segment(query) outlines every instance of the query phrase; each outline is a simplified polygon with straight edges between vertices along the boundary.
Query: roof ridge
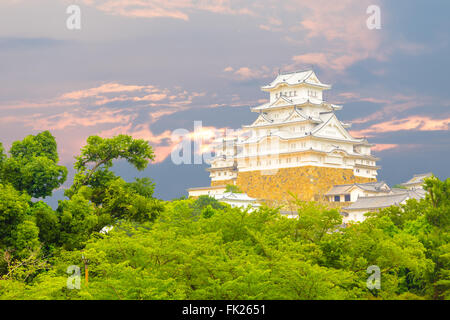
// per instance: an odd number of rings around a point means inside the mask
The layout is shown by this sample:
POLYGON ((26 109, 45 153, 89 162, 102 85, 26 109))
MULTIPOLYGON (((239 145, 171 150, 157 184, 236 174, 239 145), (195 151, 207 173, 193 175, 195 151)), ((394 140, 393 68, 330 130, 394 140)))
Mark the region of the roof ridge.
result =
POLYGON ((414 174, 413 177, 422 176, 428 175, 432 175, 434 173, 430 172, 426 172, 428 173, 418 174, 414 174))
POLYGON ((277 75, 286 75, 298 73, 308 72, 312 72, 310 71, 314 72, 315 71, 311 68, 312 69, 300 70, 289 72, 284 72, 286 73, 281 72, 277 75))
POLYGON ((387 183, 384 181, 375 181, 373 182, 368 182, 362 183, 356 182, 356 184, 363 185, 372 184, 387 183))
POLYGON ((406 195, 408 196, 407 192, 403 193, 395 194, 389 194, 378 196, 369 196, 359 197, 358 200, 361 199, 370 199, 379 198, 394 197, 406 195))

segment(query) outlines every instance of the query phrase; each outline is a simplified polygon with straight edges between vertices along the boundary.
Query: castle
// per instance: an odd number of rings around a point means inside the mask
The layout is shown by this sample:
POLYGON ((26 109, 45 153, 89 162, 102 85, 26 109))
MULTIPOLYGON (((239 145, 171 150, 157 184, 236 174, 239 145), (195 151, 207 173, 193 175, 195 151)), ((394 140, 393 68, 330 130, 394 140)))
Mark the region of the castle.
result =
POLYGON ((317 200, 324 196, 333 185, 372 182, 376 181, 378 167, 376 163, 379 159, 371 155, 371 145, 365 138, 353 138, 347 130, 351 125, 341 122, 334 113, 343 107, 323 101, 323 92, 332 86, 320 82, 313 70, 305 71, 279 74, 270 84, 262 87, 262 91, 269 93, 269 101, 259 106, 254 107, 250 110, 259 114, 251 125, 242 126, 246 133, 237 136, 220 138, 216 147, 216 153, 210 164, 211 187, 190 189, 189 193, 193 195, 208 192, 222 188, 227 185, 235 185, 249 196, 263 200, 282 201, 291 199, 291 193, 303 200, 317 200))

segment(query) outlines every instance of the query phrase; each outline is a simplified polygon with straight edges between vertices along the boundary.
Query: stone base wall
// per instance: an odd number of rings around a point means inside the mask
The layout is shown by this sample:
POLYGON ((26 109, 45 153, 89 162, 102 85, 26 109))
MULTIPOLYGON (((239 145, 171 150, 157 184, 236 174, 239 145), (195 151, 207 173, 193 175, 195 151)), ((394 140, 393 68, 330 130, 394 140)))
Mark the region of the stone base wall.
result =
POLYGON ((225 180, 211 181, 211 186, 219 186, 234 185, 236 184, 236 180, 235 179, 231 179, 229 180, 225 180))
POLYGON ((284 168, 272 171, 258 171, 238 172, 238 176, 236 181, 236 185, 249 196, 263 200, 276 201, 289 201, 294 199, 288 194, 290 192, 297 196, 300 200, 308 201, 315 200, 321 200, 326 193, 330 190, 332 186, 338 184, 363 183, 376 181, 376 179, 355 176, 352 169, 344 169, 323 167, 305 166, 306 167, 284 168))

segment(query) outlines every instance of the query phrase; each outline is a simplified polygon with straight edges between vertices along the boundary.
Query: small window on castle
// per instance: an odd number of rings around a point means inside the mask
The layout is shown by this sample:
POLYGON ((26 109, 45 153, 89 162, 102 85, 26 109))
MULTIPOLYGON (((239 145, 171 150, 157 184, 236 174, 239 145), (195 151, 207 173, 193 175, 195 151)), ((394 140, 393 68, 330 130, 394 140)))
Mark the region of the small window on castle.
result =
POLYGON ((350 202, 350 194, 346 194, 345 196, 345 200, 346 202, 350 202))
POLYGON ((340 197, 341 196, 338 195, 334 196, 334 202, 340 202, 340 197))

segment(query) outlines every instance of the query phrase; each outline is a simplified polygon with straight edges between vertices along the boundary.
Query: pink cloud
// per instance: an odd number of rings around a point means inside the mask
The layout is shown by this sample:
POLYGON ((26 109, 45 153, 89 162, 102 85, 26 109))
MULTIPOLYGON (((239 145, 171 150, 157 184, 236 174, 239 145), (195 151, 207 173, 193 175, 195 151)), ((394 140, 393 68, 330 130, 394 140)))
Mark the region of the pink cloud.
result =
POLYGON ((152 0, 123 0, 119 1, 113 0, 84 0, 84 3, 108 14, 136 18, 165 18, 180 19, 185 21, 189 21, 189 15, 194 11, 204 11, 218 14, 239 15, 245 15, 252 16, 256 13, 250 8, 246 2, 235 3, 230 1, 216 0, 203 1, 187 0, 174 0, 170 1, 152 0))
POLYGON ((49 128, 52 130, 63 130, 69 127, 85 127, 96 126, 104 124, 116 124, 129 122, 132 118, 131 116, 122 114, 122 110, 111 111, 105 108, 93 111, 77 109, 70 112, 66 112, 46 117, 42 117, 38 119, 29 118, 28 123, 34 130, 45 130, 49 128))
POLYGON ((230 73, 233 78, 239 80, 245 80, 261 78, 265 78, 274 74, 275 74, 275 70, 271 70, 266 66, 258 67, 260 68, 241 67, 237 69, 233 69, 233 68, 229 66, 230 67, 226 67, 223 71, 227 73, 230 73))
POLYGON ((370 149, 373 151, 378 151, 378 152, 391 149, 397 148, 400 145, 396 144, 376 144, 375 146, 370 149))
POLYGON ((382 119, 388 116, 391 116, 407 110, 422 106, 426 104, 427 98, 425 97, 410 97, 408 101, 398 100, 394 98, 390 101, 386 101, 381 99, 369 98, 360 101, 365 101, 377 103, 387 103, 382 109, 371 114, 365 117, 360 118, 352 120, 352 123, 356 124, 360 124, 382 119))
POLYGON ((408 130, 415 131, 438 131, 442 130, 446 131, 449 130, 450 122, 450 118, 442 119, 433 119, 429 117, 423 116, 411 116, 406 118, 387 121, 375 124, 365 129, 360 130, 356 131, 351 131, 352 136, 365 136, 370 137, 377 133, 400 131, 408 130))
POLYGON ((96 87, 83 90, 74 91, 61 95, 61 99, 66 100, 64 99, 69 99, 78 100, 83 98, 94 97, 107 93, 129 92, 140 91, 145 89, 149 90, 155 88, 152 86, 144 86, 128 85, 124 85, 117 83, 107 83, 96 87))
MULTIPOLYGON (((206 95, 206 92, 190 92, 180 88, 170 89, 161 89, 152 85, 129 85, 117 83, 107 83, 95 87, 72 91, 42 101, 28 102, 6 102, 0 105, 0 109, 21 108, 37 108, 50 105, 56 108, 41 108, 39 113, 34 113, 21 116, 14 115, 0 118, 0 123, 11 124, 25 127, 34 131, 50 130, 60 144, 61 159, 65 164, 73 161, 73 156, 77 154, 89 135, 96 134, 101 136, 108 137, 122 133, 131 135, 136 138, 141 138, 149 141, 154 148, 157 156, 156 161, 163 161, 167 156, 167 151, 175 145, 171 140, 171 132, 167 130, 160 134, 154 135, 149 126, 163 117, 189 108, 195 99, 206 95), (136 124, 138 117, 143 114, 143 107, 147 107, 149 118, 145 124, 136 124), (106 105, 112 102, 123 102, 123 108, 111 108, 106 105), (144 103, 134 108, 133 102, 144 103)), ((209 105, 201 106, 197 107, 210 107, 209 105)))

